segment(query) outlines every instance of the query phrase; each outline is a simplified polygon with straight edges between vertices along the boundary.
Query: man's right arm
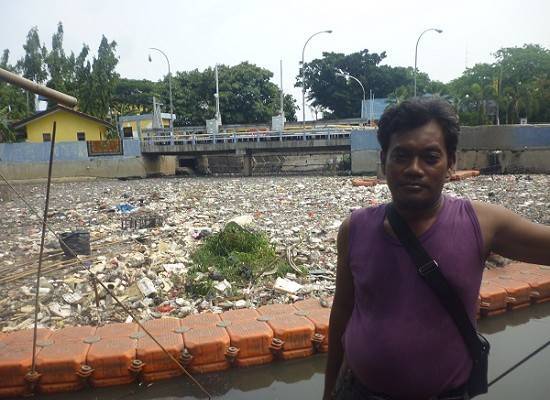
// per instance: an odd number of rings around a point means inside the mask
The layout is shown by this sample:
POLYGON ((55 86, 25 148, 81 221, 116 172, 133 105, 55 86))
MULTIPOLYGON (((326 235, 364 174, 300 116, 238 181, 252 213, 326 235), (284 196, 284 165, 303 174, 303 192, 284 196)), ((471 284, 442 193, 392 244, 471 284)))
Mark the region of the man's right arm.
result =
POLYGON ((337 250, 338 254, 337 263, 336 289, 330 316, 329 335, 329 350, 326 370, 325 375, 325 388, 323 398, 330 399, 333 391, 344 356, 344 352, 342 344, 342 337, 354 307, 354 290, 353 279, 349 265, 349 226, 350 222, 348 216, 341 225, 338 233, 337 242, 337 250))

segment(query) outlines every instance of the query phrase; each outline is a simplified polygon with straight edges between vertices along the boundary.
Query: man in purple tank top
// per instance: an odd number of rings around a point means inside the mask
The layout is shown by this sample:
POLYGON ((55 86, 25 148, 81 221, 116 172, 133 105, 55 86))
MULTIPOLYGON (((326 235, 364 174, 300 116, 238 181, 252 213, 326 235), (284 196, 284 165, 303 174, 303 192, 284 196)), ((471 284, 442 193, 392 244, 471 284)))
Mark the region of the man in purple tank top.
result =
MULTIPOLYGON (((433 292, 418 274, 412 260, 394 233, 386 217, 386 205, 354 211, 341 225, 337 239, 338 255, 336 290, 330 318, 329 349, 325 381, 324 399, 378 399, 403 400, 468 399, 466 386, 472 367, 472 361, 464 341, 452 319, 433 292)), ((550 265, 550 227, 533 223, 503 207, 441 195, 443 186, 454 169, 459 130, 458 117, 449 104, 439 99, 422 100, 414 99, 389 108, 379 120, 378 139, 381 146, 381 161, 395 210, 403 217, 429 255, 436 260, 443 275, 462 302, 471 321, 475 325, 476 306, 486 257, 491 251, 516 260, 539 264, 550 265)))

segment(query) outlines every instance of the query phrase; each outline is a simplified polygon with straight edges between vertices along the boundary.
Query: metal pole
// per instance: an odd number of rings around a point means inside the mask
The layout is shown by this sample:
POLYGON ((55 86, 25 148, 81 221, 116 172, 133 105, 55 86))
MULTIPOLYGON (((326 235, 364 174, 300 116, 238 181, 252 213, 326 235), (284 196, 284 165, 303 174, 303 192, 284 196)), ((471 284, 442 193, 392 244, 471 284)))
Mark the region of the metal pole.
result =
POLYGON ((149 49, 155 50, 161 53, 165 58, 167 62, 168 68, 169 93, 170 115, 170 123, 169 121, 170 131, 171 135, 173 135, 173 108, 172 89, 172 85, 171 72, 170 63, 168 58, 166 54, 161 50, 157 48, 149 48, 149 49))
POLYGON ((283 82, 283 62, 281 58, 280 63, 280 89, 281 93, 280 100, 280 115, 283 116, 284 114, 284 101, 283 82))
POLYGON ((221 118, 219 100, 219 86, 218 71, 218 67, 216 63, 215 68, 215 78, 216 92, 215 96, 216 100, 216 118, 218 126, 222 125, 221 124, 221 118))
POLYGON ((0 68, 0 80, 4 80, 6 82, 22 88, 33 93, 39 94, 67 107, 74 107, 77 103, 77 99, 73 97, 60 92, 22 77, 18 75, 0 68))
POLYGON ((438 33, 442 33, 442 29, 433 28, 429 28, 422 32, 419 36, 416 43, 415 52, 415 61, 413 75, 414 73, 414 97, 416 97, 417 93, 417 82, 416 78, 417 72, 417 54, 419 42, 422 36, 427 32, 431 31, 435 31, 438 33))
POLYGON ((320 31, 315 33, 308 38, 303 47, 302 54, 301 67, 302 67, 301 71, 302 81, 302 101, 303 127, 305 130, 305 80, 304 73, 305 53, 305 49, 309 41, 315 36, 324 33, 332 33, 332 30, 323 30, 325 31, 320 31))
POLYGON ((42 264, 47 221, 49 205, 52 171, 54 154, 54 148, 56 136, 56 120, 53 124, 48 172, 45 203, 42 224, 42 231, 38 265, 35 290, 36 290, 35 302, 34 319, 33 344, 32 353, 32 363, 30 375, 32 376, 36 376, 36 351, 38 314, 39 304, 39 295, 41 272, 42 264))

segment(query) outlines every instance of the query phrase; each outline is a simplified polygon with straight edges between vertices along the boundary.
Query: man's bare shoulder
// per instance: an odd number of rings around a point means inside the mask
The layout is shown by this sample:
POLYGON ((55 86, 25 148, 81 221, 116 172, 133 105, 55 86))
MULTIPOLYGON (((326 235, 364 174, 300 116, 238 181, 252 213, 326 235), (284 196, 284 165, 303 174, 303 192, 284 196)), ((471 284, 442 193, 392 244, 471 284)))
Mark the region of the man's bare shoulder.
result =
POLYGON ((472 201, 472 205, 476 213, 480 226, 487 252, 492 251, 510 258, 523 261, 546 264, 550 263, 550 253, 547 248, 550 248, 550 227, 543 225, 534 223, 502 206, 478 201, 472 201))

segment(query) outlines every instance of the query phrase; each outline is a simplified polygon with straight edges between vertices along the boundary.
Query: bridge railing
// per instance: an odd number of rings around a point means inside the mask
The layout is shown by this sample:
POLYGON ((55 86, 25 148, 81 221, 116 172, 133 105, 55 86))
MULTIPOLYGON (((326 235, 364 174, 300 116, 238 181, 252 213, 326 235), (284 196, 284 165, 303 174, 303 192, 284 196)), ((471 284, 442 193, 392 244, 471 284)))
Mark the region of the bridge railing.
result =
POLYGON ((193 145, 206 144, 229 143, 252 142, 285 141, 320 140, 325 140, 345 138, 349 138, 352 130, 351 126, 345 128, 318 128, 300 131, 289 132, 273 131, 231 132, 225 132, 214 134, 182 134, 176 133, 172 135, 164 129, 152 129, 142 131, 142 145, 193 145))

